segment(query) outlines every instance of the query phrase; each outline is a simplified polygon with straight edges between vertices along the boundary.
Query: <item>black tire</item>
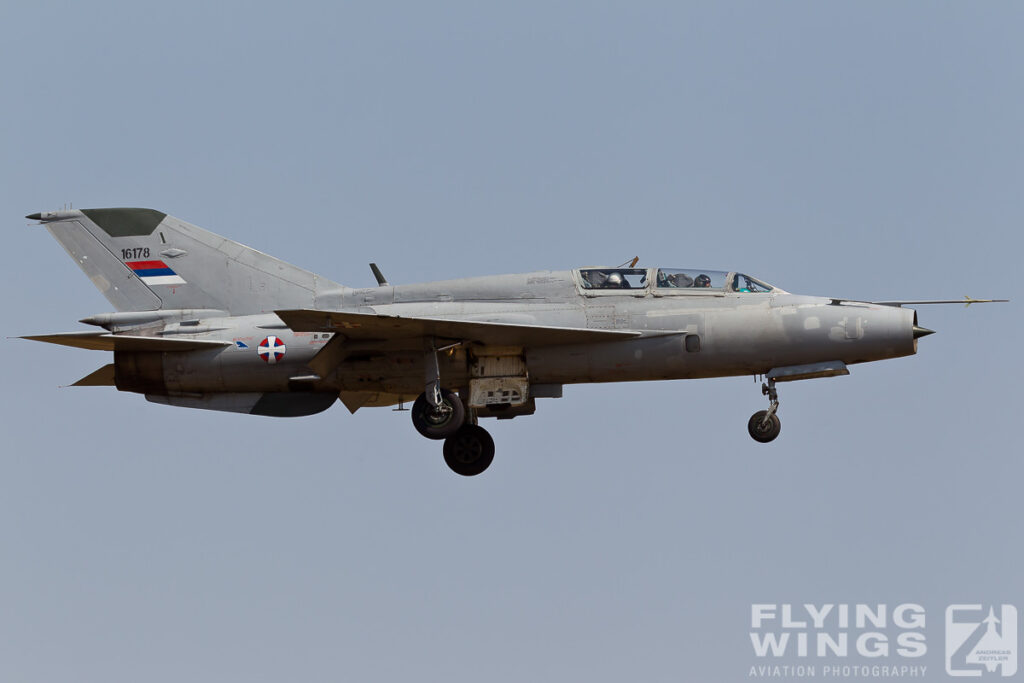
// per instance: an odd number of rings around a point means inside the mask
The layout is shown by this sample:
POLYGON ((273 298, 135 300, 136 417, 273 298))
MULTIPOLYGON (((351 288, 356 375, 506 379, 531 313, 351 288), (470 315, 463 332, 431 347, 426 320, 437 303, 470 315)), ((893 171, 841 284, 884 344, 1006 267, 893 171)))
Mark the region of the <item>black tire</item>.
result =
POLYGON ((440 411, 436 410, 428 403, 425 393, 420 395, 414 402, 411 412, 411 417, 415 428, 424 437, 435 440, 445 439, 456 433, 463 425, 465 421, 465 408, 460 398, 452 391, 442 390, 442 402, 440 411))
POLYGON ((495 449, 493 440, 487 431, 478 425, 466 424, 456 433, 445 440, 443 449, 445 462, 451 470, 462 476, 475 476, 485 471, 493 461, 495 449))
POLYGON ((781 430, 781 424, 780 420, 776 414, 772 415, 767 425, 762 425, 763 420, 768 411, 764 410, 754 413, 748 422, 748 431, 751 437, 755 440, 762 443, 767 443, 773 441, 779 434, 781 430))

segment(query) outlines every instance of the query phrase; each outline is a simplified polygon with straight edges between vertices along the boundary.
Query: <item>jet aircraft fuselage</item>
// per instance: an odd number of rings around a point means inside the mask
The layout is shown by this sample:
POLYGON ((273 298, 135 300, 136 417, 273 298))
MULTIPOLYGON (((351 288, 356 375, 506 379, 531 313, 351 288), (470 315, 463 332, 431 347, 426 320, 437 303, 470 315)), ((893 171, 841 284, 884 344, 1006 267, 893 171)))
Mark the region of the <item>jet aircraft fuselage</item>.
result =
POLYGON ((848 374, 848 365, 915 354, 918 338, 932 332, 918 325, 916 312, 897 302, 872 303, 792 294, 741 272, 685 268, 618 266, 468 278, 412 285, 391 285, 373 264, 378 287, 349 288, 159 212, 146 209, 101 209, 35 214, 117 310, 81 320, 103 330, 28 337, 39 341, 114 351, 113 362, 79 381, 76 385, 111 385, 167 405, 277 416, 302 416, 326 410, 339 398, 352 413, 363 407, 412 404, 413 425, 426 437, 445 441, 445 459, 455 472, 466 475, 482 473, 494 456, 493 440, 476 422, 484 417, 511 418, 534 413, 537 399, 561 397, 564 384, 762 375, 770 407, 751 416, 747 426, 753 439, 767 443, 779 434, 777 382, 848 374))
MULTIPOLYGON (((775 289, 766 293, 658 293, 650 288, 589 297, 575 285, 573 271, 546 272, 341 291, 335 311, 374 315, 634 332, 638 335, 620 339, 528 347, 512 344, 501 352, 523 357, 532 385, 701 378, 767 374, 772 368, 837 361, 848 365, 909 355, 916 351, 914 310, 791 294, 775 289)), ((159 329, 160 337, 230 341, 232 346, 206 351, 167 352, 162 373, 143 379, 140 388, 160 387, 170 393, 287 392, 295 377, 308 376, 304 369, 333 336, 359 329, 325 324, 320 331, 293 331, 274 313, 206 318, 192 324, 170 323, 159 329), (260 342, 274 335, 287 349, 281 359, 267 362, 258 356, 260 342)), ((305 384, 305 390, 376 393, 395 403, 414 400, 423 389, 423 344, 419 340, 350 342, 351 353, 336 372, 305 384)), ((469 387, 474 352, 494 350, 466 344, 439 355, 444 386, 469 387)))

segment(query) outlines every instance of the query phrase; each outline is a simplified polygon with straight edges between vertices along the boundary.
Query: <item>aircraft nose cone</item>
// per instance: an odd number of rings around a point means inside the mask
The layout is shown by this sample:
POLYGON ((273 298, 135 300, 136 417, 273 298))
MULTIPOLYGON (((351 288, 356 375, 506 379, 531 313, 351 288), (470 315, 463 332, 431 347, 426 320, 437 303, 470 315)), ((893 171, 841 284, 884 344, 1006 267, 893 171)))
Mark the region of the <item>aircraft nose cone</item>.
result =
POLYGON ((915 325, 913 328, 913 337, 915 340, 922 337, 930 335, 935 333, 935 331, 919 326, 915 325))

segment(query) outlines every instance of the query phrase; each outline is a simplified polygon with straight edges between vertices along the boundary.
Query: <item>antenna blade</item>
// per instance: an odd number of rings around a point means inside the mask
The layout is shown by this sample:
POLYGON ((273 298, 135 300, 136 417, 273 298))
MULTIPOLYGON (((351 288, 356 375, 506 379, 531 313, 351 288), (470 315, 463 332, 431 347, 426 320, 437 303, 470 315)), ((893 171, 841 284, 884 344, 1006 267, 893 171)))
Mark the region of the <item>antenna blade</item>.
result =
POLYGON ((379 286, 389 286, 388 281, 384 277, 376 263, 370 263, 369 265, 372 272, 379 286))

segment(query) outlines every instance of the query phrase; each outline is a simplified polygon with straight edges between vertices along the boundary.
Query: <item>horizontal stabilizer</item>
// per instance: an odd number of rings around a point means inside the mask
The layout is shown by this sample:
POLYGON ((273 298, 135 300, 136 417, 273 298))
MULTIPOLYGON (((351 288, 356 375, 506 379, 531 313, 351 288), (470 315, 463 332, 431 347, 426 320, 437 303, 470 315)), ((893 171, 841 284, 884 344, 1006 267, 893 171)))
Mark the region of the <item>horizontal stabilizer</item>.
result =
POLYGON ((232 342, 125 335, 116 335, 104 332, 74 332, 56 334, 24 336, 20 338, 79 348, 110 351, 138 351, 167 352, 215 349, 230 346, 232 342))
POLYGON ((72 386, 115 386, 115 368, 114 364, 109 364, 102 367, 71 385, 72 386))
POLYGON ((623 340, 640 336, 637 332, 612 330, 557 327, 415 317, 407 317, 313 310, 277 310, 276 314, 295 332, 335 332, 349 339, 372 341, 437 338, 489 344, 532 347, 623 340))

